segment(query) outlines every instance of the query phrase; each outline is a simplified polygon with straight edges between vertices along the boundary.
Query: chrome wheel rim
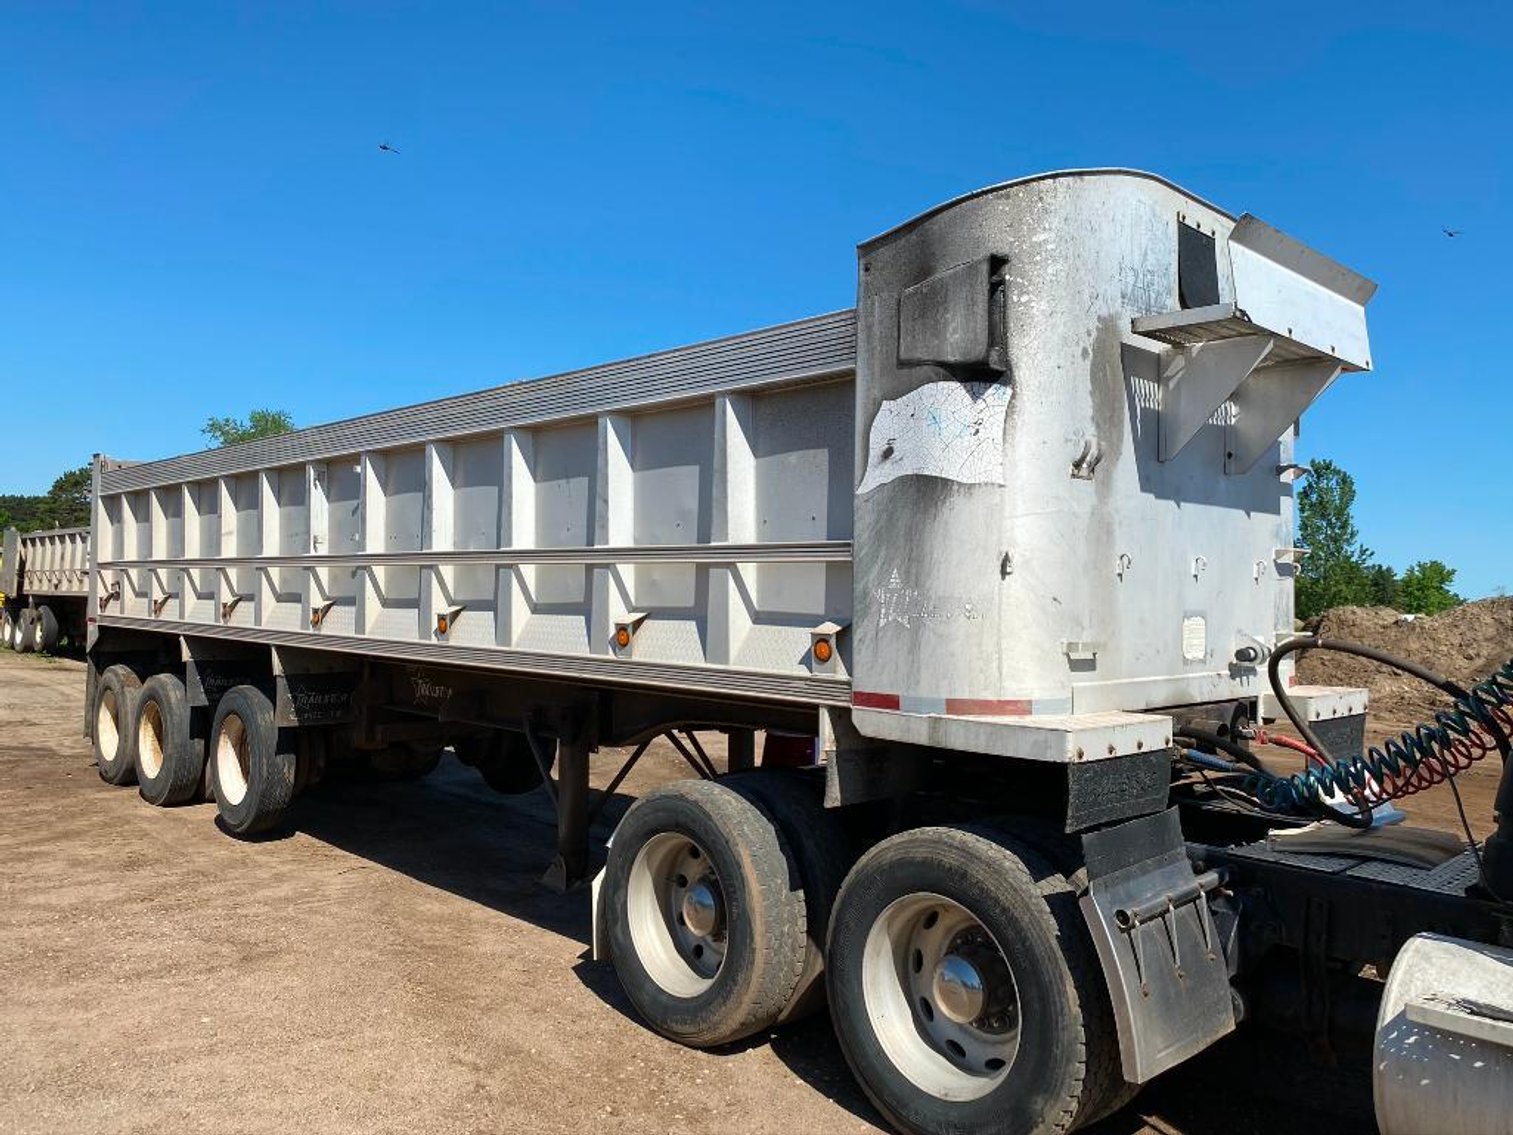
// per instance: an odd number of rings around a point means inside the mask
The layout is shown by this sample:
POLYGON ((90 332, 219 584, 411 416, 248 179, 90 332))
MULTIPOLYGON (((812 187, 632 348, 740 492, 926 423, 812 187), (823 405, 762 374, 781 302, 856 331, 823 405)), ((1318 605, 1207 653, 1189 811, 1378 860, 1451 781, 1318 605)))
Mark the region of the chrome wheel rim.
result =
POLYGON ((118 702, 114 690, 106 688, 101 694, 97 710, 95 727, 96 739, 102 759, 106 764, 115 760, 119 746, 118 702))
POLYGON ((162 771, 164 760, 164 727, 161 709, 155 701, 146 700, 141 703, 138 736, 138 762, 141 773, 148 779, 156 778, 162 771))
POLYGON ((723 887, 706 852, 697 842, 680 833, 664 832, 651 837, 638 851, 630 869, 627 888, 627 924, 636 953, 648 976, 667 993, 682 998, 693 998, 709 988, 723 965, 728 941, 723 887))
POLYGON ((1012 969, 1001 947, 978 919, 959 903, 934 893, 919 893, 897 899, 881 912, 869 930, 862 956, 863 1000, 874 1034, 890 1062, 917 1088, 943 1101, 968 1101, 986 1095, 1005 1079, 1018 1051, 1020 1006, 1012 969))
POLYGON ((247 794, 250 776, 250 764, 249 741, 245 724, 239 716, 228 713, 222 721, 216 745, 216 780, 219 798, 229 805, 240 804, 247 794))

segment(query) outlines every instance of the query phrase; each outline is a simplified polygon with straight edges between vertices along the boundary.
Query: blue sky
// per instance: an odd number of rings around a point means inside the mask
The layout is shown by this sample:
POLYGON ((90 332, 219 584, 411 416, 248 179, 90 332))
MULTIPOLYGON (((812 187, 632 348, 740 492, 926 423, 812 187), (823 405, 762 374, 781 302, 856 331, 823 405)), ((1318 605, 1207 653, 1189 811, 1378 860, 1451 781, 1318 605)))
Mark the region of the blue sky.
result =
POLYGON ((1361 536, 1389 564, 1436 556, 1457 567, 1466 595, 1513 587, 1513 474, 1509 473, 1508 192, 1513 167, 1513 23, 1494 5, 1359 3, 1169 4, 878 3, 862 5, 661 5, 653 14, 614 4, 7 4, 0 23, 0 491, 38 491, 95 450, 140 459, 200 448, 203 419, 269 405, 307 425, 852 305, 855 243, 933 204, 979 185, 1050 168, 1122 164, 1158 171, 1234 212, 1251 211, 1380 282, 1370 312, 1376 373, 1342 379, 1304 419, 1303 455, 1332 457, 1358 478, 1361 536))

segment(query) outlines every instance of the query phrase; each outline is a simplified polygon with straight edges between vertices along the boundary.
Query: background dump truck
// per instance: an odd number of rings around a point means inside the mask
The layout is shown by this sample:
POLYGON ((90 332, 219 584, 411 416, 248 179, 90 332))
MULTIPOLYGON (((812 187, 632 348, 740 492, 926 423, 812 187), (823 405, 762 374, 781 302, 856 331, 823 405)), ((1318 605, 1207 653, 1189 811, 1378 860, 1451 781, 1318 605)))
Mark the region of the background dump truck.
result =
POLYGON ((447 745, 503 791, 547 790, 559 814, 553 885, 589 880, 590 755, 668 734, 700 775, 642 796, 621 820, 593 886, 596 944, 651 1027, 689 1046, 725 1045, 827 1001, 849 1065, 886 1119, 905 1132, 1062 1131, 1110 1113, 1147 1081, 1253 1018, 1292 1023, 1320 1045, 1377 1008, 1377 1114, 1385 1131, 1413 1131, 1427 1099, 1438 1128, 1505 1130, 1513 1081, 1508 778, 1500 795, 1501 826, 1485 845, 1424 848, 1379 825, 1387 801, 1507 746, 1513 665, 1472 690, 1444 688, 1456 707, 1388 751, 1363 751, 1364 691, 1293 683, 1299 646, 1351 647, 1292 636, 1294 423, 1331 381, 1372 365, 1364 312, 1373 284, 1249 215, 1236 218, 1148 174, 1102 171, 1030 177, 957 199, 860 246, 856 310, 165 461, 96 464, 87 719, 102 777, 164 805, 198 797, 207 779, 225 829, 242 836, 268 828, 329 762, 366 751, 423 769, 447 745), (1274 774, 1258 754, 1258 722, 1286 716, 1317 760, 1307 773, 1274 774), (728 768, 709 760, 700 732, 727 735, 728 768))
POLYGON ((51 652, 63 638, 81 646, 85 639, 86 609, 89 595, 90 529, 70 528, 20 533, 16 528, 7 528, 0 546, 0 644, 22 652, 51 652))

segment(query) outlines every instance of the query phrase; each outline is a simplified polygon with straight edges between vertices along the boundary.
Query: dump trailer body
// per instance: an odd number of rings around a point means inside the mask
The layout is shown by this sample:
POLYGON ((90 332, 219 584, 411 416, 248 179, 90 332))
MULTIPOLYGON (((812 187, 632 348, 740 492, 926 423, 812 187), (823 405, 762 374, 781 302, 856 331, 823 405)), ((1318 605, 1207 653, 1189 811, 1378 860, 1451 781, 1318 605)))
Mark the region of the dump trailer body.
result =
POLYGON ((1293 505, 1295 422, 1340 373, 1371 368, 1364 310, 1374 285, 1251 216, 1233 217, 1155 176, 1107 169, 1022 179, 956 200, 859 246, 857 308, 695 345, 163 461, 95 463, 88 723, 103 778, 173 804, 208 790, 229 833, 265 831, 328 763, 363 755, 424 772, 448 745, 500 792, 549 791, 558 817, 554 886, 588 881, 591 821, 653 738, 666 735, 705 784, 660 786, 625 813, 594 886, 595 955, 612 959, 632 1004, 658 1031, 691 1045, 727 1045, 799 1012, 822 976, 846 1058, 885 1117, 909 1133, 1061 1129, 1116 1109, 1130 1090, 1231 1031, 1248 1010, 1291 1005, 1272 981, 1300 993, 1306 1032, 1327 1039, 1334 976, 1388 963, 1409 936, 1431 926, 1473 943, 1513 938, 1507 907, 1467 889, 1475 851, 1389 884, 1365 839, 1350 843, 1359 871, 1271 847, 1270 828, 1330 814, 1318 800, 1289 805, 1242 745, 1277 704, 1333 758, 1361 753, 1366 691, 1292 684, 1293 505), (632 752, 591 807, 589 756, 602 745, 632 752), (699 729, 727 734, 724 769, 696 741, 699 729))
POLYGON ((85 610, 90 588, 90 528, 78 527, 20 533, 17 529, 6 529, 0 548, 0 609, 3 613, 5 633, 0 638, 4 645, 17 646, 17 635, 28 634, 27 648, 51 649, 63 636, 82 646, 85 628, 85 610))
POLYGON ((557 678, 850 708, 861 735, 1065 762, 1164 747, 1170 723, 1153 709, 1259 695, 1259 660, 1292 623, 1291 425, 1340 370, 1369 366, 1363 310, 1371 285, 1249 217, 1238 221, 1157 178, 1119 171, 1029 178, 965 198, 860 247, 859 310, 176 459, 100 471, 101 626, 120 626, 532 672, 557 678))

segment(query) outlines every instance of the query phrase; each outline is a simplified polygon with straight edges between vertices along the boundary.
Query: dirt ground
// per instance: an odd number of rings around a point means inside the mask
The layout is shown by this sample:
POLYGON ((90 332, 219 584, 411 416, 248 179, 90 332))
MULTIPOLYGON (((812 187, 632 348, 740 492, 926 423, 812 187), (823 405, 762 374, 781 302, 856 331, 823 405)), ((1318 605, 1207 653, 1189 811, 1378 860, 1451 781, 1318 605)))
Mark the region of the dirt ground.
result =
MULTIPOLYGON (((450 758, 424 783, 327 787, 298 801, 286 829, 258 842, 238 842, 217 829, 213 804, 158 810, 98 779, 79 731, 84 667, 79 662, 0 654, 0 1132, 351 1132, 858 1133, 878 1130, 878 1118, 851 1080, 824 1016, 722 1052, 689 1052, 649 1032, 633 1015, 609 967, 590 961, 587 894, 551 895, 536 882, 552 855, 552 815, 543 794, 504 799, 450 758)), ((1281 1099, 1264 1095, 1260 1083, 1320 1084, 1288 1042, 1241 1035, 1155 1082, 1127 1111, 1095 1128, 1099 1135, 1307 1132, 1353 1135, 1372 1131, 1368 1070, 1352 1067, 1342 1083, 1281 1099)), ((601 840, 634 793, 684 772, 674 755, 650 752, 598 824, 601 840)), ((603 753, 596 782, 605 783, 618 763, 603 753)))
MULTIPOLYGON (((1467 688, 1488 678, 1513 656, 1513 598, 1493 598, 1467 603, 1433 616, 1405 616, 1385 607, 1344 607, 1327 611, 1309 626, 1323 637, 1368 645, 1420 664, 1467 688)), ((1305 651, 1298 658, 1298 677, 1307 684, 1368 687, 1371 695, 1367 742, 1378 744, 1391 735, 1413 730, 1418 723, 1432 720, 1434 710, 1448 707, 1451 700, 1421 681, 1372 661, 1332 651, 1305 651)), ((1455 778, 1472 830, 1481 839, 1491 832, 1492 806, 1501 769, 1494 753, 1455 778)), ((1453 792, 1442 787, 1407 798, 1398 805, 1414 823, 1463 834, 1453 792)))

